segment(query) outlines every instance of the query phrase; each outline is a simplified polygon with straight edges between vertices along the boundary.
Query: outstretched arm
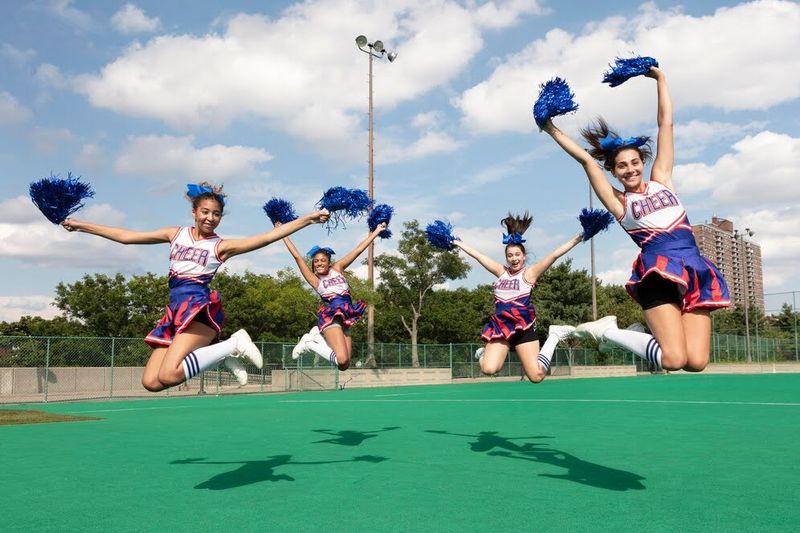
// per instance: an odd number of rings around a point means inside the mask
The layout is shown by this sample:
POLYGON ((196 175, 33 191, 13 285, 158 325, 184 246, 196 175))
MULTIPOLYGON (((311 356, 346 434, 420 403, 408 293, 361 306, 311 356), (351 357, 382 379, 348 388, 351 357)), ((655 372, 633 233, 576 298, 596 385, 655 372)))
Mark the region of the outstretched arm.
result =
POLYGON ((658 101, 657 122, 658 126, 657 147, 656 157, 651 172, 651 179, 671 189, 673 188, 672 175, 674 161, 673 118, 672 102, 665 76, 662 70, 652 66, 650 71, 646 76, 655 79, 657 84, 658 101))
MULTIPOLYGON (((316 290, 319 281, 310 268, 302 255, 288 236, 282 239, 288 250, 294 259, 304 279, 316 290)), ((276 228, 282 225, 279 221, 274 224, 276 228)))
POLYGON ((459 240, 454 240, 453 244, 461 249, 478 262, 487 270, 499 278, 504 273, 505 269, 502 265, 480 252, 459 240))
POLYGON ((306 215, 261 234, 241 239, 231 239, 223 240, 219 247, 220 260, 224 261, 234 256, 249 252, 263 247, 287 236, 302 228, 314 223, 320 223, 326 221, 329 216, 329 212, 323 209, 306 215))
POLYGON ((387 228, 387 223, 379 223, 375 229, 350 252, 334 263, 331 267, 338 272, 342 272, 350 266, 378 236, 383 231, 387 228))
POLYGON ((99 236, 123 244, 153 244, 169 242, 175 234, 178 228, 176 227, 167 227, 152 231, 135 231, 122 228, 107 226, 69 218, 60 224, 68 231, 72 232, 77 231, 99 236))
POLYGON ((567 241, 551 252, 541 260, 535 264, 527 268, 524 277, 529 283, 534 284, 543 273, 558 259, 567 253, 583 240, 583 233, 581 232, 571 239, 567 241))
POLYGON ((618 219, 624 212, 624 208, 616 190, 612 187, 603 171, 598 164, 585 149, 555 126, 551 118, 542 130, 550 135, 563 150, 581 164, 595 192, 608 211, 618 219))

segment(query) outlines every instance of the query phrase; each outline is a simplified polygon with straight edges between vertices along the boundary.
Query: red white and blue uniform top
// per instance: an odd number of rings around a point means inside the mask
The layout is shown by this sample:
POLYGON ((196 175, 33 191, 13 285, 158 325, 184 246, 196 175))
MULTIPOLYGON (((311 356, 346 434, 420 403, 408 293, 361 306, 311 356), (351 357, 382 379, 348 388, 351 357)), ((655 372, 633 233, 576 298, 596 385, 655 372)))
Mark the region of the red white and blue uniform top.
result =
POLYGON ((506 268, 502 275, 498 278, 494 285, 495 306, 499 305, 528 306, 530 303, 530 297, 533 286, 526 281, 524 277, 525 269, 523 268, 513 273, 507 268, 506 268))
POLYGON ((726 308, 730 303, 727 285, 721 273, 711 261, 700 255, 689 221, 683 206, 675 193, 662 184, 651 180, 646 185, 644 192, 624 192, 624 214, 617 220, 642 251, 633 263, 631 276, 625 287, 631 296, 638 301, 638 285, 647 275, 658 275, 677 284, 683 294, 682 311, 689 312, 699 308, 726 308))
POLYGON ((170 288, 188 283, 198 283, 206 285, 211 281, 222 263, 218 253, 219 246, 222 242, 221 238, 215 234, 207 238, 195 238, 191 227, 180 227, 171 242, 169 258, 170 262, 169 273, 170 288))
POLYGON ((535 326, 536 317, 535 308, 531 302, 531 293, 533 286, 524 279, 525 267, 513 273, 507 267, 494 284, 495 312, 484 327, 480 338, 487 342, 496 339, 508 340, 515 334, 535 326))
POLYGON ((362 317, 367 307, 365 301, 352 302, 348 282, 343 274, 333 269, 329 269, 328 273, 319 277, 319 282, 316 290, 322 299, 325 305, 318 310, 318 327, 321 332, 338 321, 342 327, 348 328, 356 324, 362 317))
POLYGON ((338 297, 350 297, 349 285, 344 275, 340 272, 333 269, 329 269, 328 273, 319 277, 319 282, 316 291, 325 302, 329 302, 338 297))

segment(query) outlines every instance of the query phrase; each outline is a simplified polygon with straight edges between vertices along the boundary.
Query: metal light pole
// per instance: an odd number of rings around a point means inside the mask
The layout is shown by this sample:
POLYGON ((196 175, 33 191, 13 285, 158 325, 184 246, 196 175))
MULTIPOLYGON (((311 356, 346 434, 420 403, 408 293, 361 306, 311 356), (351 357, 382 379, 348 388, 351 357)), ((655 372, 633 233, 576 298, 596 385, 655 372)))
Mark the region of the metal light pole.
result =
MULTIPOLYGON (((590 240, 591 271, 592 305, 592 320, 597 320, 597 298, 596 283, 595 260, 595 245, 594 236, 590 240)), ((593 206, 593 192, 590 182, 589 184, 589 209, 591 210, 593 206)))
MULTIPOLYGON (((394 52, 387 52, 384 47, 382 41, 378 40, 370 43, 364 35, 359 35, 355 40, 358 48, 369 56, 368 81, 369 90, 368 103, 368 122, 369 126, 368 143, 369 148, 368 165, 368 195, 370 200, 374 200, 374 133, 373 110, 373 58, 383 59, 385 56, 391 64, 398 55, 394 52)), ((367 361, 374 361, 374 304, 370 302, 367 313, 367 340, 368 348, 367 361)), ((370 291, 374 291, 374 242, 369 244, 367 261, 368 271, 367 275, 370 291)))
POLYGON ((737 237, 740 244, 740 248, 742 256, 740 262, 742 266, 742 278, 744 286, 744 312, 746 332, 746 358, 747 363, 752 363, 752 358, 750 342, 749 319, 749 309, 750 302, 748 286, 748 276, 747 265, 745 261, 746 249, 744 238, 745 234, 751 237, 755 234, 749 228, 745 228, 745 233, 740 235, 737 229, 734 233, 734 236, 737 237))

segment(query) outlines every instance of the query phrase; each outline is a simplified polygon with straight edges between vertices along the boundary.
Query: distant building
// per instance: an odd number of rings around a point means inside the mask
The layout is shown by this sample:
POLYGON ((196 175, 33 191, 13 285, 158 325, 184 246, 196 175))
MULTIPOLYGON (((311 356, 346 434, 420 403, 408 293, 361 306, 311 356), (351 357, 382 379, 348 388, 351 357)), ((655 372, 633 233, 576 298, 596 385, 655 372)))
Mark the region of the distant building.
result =
POLYGON ((713 216, 711 223, 693 225, 693 232, 699 248, 702 254, 714 262, 722 272, 728 284, 731 298, 732 304, 743 305, 746 298, 750 300, 751 304, 764 311, 764 296, 762 262, 760 246, 745 238, 751 233, 747 230, 743 233, 735 230, 731 221, 713 216))

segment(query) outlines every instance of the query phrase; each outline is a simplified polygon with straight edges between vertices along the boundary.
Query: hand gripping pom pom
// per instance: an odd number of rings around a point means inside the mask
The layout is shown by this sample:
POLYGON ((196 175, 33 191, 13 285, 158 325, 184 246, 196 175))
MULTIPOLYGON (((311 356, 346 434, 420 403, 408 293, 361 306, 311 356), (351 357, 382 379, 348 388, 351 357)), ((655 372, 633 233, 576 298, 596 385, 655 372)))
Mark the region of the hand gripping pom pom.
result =
POLYGON ((83 207, 82 199, 94 197, 94 192, 89 184, 81 182, 79 178, 75 178, 69 173, 67 179, 61 179, 53 175, 30 184, 29 194, 33 202, 50 222, 60 224, 76 211, 83 207))
POLYGON ((264 204, 263 209, 266 214, 273 223, 279 222, 283 224, 290 222, 298 218, 297 214, 295 212, 293 204, 285 200, 274 197, 264 204))
POLYGON ((651 67, 658 67, 658 63, 655 58, 638 56, 631 58, 616 58, 615 63, 610 70, 604 73, 603 83, 609 83, 612 88, 620 85, 632 77, 643 75, 648 73, 651 67))
POLYGON ((542 130, 549 119, 578 110, 578 105, 574 100, 574 95, 566 81, 558 77, 556 77, 541 86, 541 90, 533 108, 533 113, 536 123, 542 130))
MULTIPOLYGON (((389 224, 394 210, 393 207, 386 204, 378 204, 371 211, 368 218, 368 226, 371 232, 375 230, 379 224, 384 223, 389 224)), ((391 238, 392 232, 388 228, 378 234, 379 238, 386 239, 391 238)))
POLYGON ((366 191, 357 189, 349 189, 338 186, 328 189, 320 200, 317 205, 321 208, 327 209, 331 214, 329 221, 326 225, 329 229, 337 227, 340 224, 344 225, 344 218, 355 219, 360 217, 369 210, 373 203, 366 191))
POLYGON ((455 246, 452 242, 458 238, 452 235, 452 231, 453 229, 451 223, 438 220, 436 220, 426 227, 426 235, 429 242, 434 247, 447 250, 452 250, 455 246))
POLYGON ((578 218, 583 229, 583 240, 584 242, 590 239, 598 233, 607 229, 614 221, 613 215, 608 211, 601 209, 590 209, 584 208, 581 212, 578 218))

